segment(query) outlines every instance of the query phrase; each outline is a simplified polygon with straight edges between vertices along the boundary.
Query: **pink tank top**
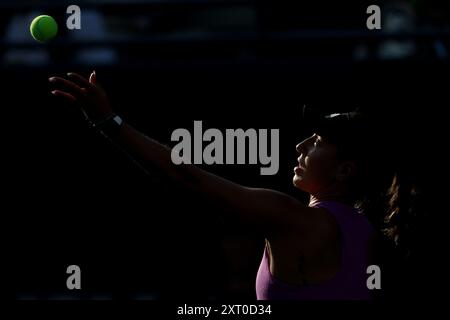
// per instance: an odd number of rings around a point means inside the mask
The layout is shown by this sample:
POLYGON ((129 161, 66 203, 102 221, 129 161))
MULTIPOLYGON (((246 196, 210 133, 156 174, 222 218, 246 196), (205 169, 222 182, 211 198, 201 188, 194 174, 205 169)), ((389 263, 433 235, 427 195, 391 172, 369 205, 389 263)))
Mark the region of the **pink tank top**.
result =
POLYGON ((341 265, 339 270, 335 276, 330 280, 322 284, 314 285, 298 285, 285 283, 273 276, 270 271, 269 262, 269 254, 266 247, 265 248, 260 266, 256 278, 256 294, 258 300, 356 300, 364 300, 371 299, 371 293, 366 284, 367 279, 369 275, 366 272, 369 263, 369 256, 368 252, 369 240, 373 230, 371 226, 363 214, 354 208, 345 204, 333 201, 321 201, 313 204, 311 207, 324 208, 335 217, 341 232, 341 265))

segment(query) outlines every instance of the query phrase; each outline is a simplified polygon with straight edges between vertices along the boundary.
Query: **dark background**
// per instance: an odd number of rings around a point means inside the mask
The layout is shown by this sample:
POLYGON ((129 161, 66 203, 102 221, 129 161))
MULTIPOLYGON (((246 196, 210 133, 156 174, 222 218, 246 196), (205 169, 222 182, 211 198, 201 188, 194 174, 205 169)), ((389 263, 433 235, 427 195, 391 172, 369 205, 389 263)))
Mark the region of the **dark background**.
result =
MULTIPOLYGON (((419 179, 431 194, 435 187, 429 180, 441 174, 439 163, 445 143, 444 130, 448 87, 449 52, 448 5, 442 1, 386 1, 377 3, 382 7, 383 31, 366 30, 366 8, 370 3, 267 1, 211 1, 81 1, 82 31, 68 31, 65 26, 67 3, 49 4, 42 1, 4 1, 0 4, 1 20, 2 130, 3 204, 2 213, 6 253, 7 281, 13 288, 6 294, 15 299, 184 299, 255 298, 254 282, 263 250, 264 238, 243 226, 222 219, 220 208, 159 179, 157 173, 145 174, 103 138, 88 128, 78 110, 51 95, 48 77, 74 71, 87 76, 94 69, 116 112, 138 129, 161 142, 170 144, 170 134, 177 128, 193 129, 193 120, 203 120, 203 128, 280 128, 280 169, 276 176, 259 176, 259 166, 215 166, 207 168, 234 181, 251 186, 272 188, 307 199, 292 187, 292 170, 296 162, 295 146, 307 133, 307 123, 301 119, 303 104, 320 111, 339 112, 360 107, 379 117, 379 131, 389 136, 395 152, 381 146, 379 151, 419 179), (50 14, 59 22, 60 34, 48 44, 38 44, 29 36, 28 25, 38 14, 50 14), (73 293, 66 289, 66 267, 72 264, 80 265, 82 272, 82 291, 73 293)), ((435 263, 434 249, 424 242, 425 250, 416 269, 405 270, 405 279, 411 275, 437 287, 440 274, 423 268, 435 263)), ((433 291, 422 292, 414 282, 402 279, 405 296, 428 299, 436 295, 433 291)), ((432 221, 437 211, 429 209, 426 221, 432 221)), ((423 240, 431 242, 428 230, 420 234, 423 240)))

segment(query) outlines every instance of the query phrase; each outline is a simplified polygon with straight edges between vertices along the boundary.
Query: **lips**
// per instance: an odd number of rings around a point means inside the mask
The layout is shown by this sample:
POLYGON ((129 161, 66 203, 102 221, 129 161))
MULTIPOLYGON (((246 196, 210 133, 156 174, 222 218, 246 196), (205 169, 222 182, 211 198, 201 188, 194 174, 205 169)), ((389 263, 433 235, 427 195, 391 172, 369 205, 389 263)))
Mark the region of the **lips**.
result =
POLYGON ((295 175, 296 174, 301 174, 306 170, 301 166, 300 165, 294 168, 295 175))

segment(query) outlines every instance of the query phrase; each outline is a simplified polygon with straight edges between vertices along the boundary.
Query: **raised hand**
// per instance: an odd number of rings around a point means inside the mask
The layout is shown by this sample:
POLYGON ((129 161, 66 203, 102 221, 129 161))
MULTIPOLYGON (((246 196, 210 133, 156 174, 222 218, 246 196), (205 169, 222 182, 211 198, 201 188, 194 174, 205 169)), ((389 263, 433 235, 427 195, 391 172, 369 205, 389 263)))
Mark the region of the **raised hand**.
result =
POLYGON ((90 75, 89 80, 78 74, 74 73, 67 73, 67 79, 56 76, 49 78, 49 82, 55 85, 56 88, 52 91, 52 94, 63 98, 69 102, 73 103, 79 106, 89 119, 94 122, 97 122, 105 118, 113 112, 110 106, 106 93, 97 83, 95 70, 90 75))

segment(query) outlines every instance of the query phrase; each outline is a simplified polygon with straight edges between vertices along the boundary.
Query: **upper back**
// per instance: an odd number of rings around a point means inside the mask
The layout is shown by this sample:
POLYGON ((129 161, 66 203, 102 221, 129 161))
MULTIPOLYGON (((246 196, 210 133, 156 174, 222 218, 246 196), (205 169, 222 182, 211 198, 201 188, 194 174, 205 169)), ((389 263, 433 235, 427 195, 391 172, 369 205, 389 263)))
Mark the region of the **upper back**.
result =
MULTIPOLYGON (((311 284, 297 285, 289 284, 279 280, 270 273, 270 266, 269 253, 266 247, 258 273, 257 280, 257 294, 259 299, 363 299, 370 298, 370 293, 366 286, 366 282, 367 276, 366 271, 369 264, 369 245, 372 228, 365 216, 352 207, 335 201, 321 201, 312 205, 312 207, 325 209, 328 214, 336 223, 340 237, 340 256, 337 267, 337 272, 328 280, 319 284, 311 284)), ((314 241, 320 242, 320 237, 314 241)))

